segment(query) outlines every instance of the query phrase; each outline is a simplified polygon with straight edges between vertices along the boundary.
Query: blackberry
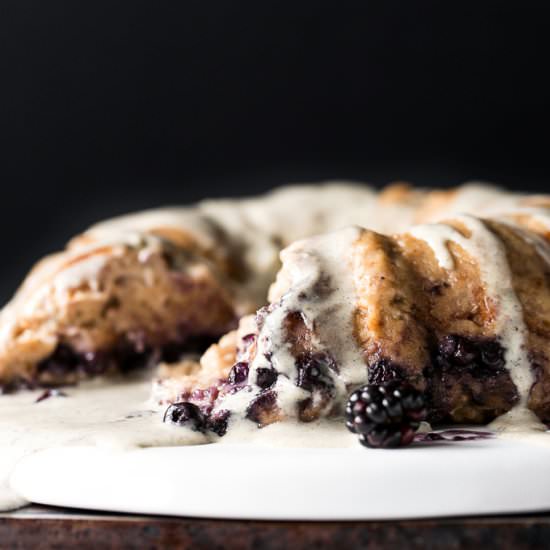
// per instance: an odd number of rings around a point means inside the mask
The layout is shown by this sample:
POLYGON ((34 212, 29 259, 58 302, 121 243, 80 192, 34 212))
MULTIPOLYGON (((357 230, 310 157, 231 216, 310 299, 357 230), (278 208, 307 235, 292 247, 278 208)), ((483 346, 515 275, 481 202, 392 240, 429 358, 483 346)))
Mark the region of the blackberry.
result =
POLYGON ((179 402, 170 405, 167 409, 164 416, 163 421, 182 426, 188 425, 193 431, 204 432, 206 428, 206 419, 205 417, 197 406, 189 402, 179 402))
POLYGON ((257 336, 254 332, 246 335, 241 338, 237 345, 237 360, 239 360, 247 354, 249 349, 256 340, 257 336))
POLYGON ((338 368, 333 358, 325 353, 317 353, 315 354, 306 354, 296 362, 297 374, 296 385, 308 391, 313 391, 316 389, 323 390, 328 387, 333 386, 329 371, 338 372, 338 368))
POLYGON ((359 440, 362 445, 375 448, 389 448, 407 445, 411 443, 421 420, 425 419, 426 413, 425 402, 422 394, 409 385, 397 381, 393 381, 388 383, 379 385, 370 384, 362 386, 350 395, 345 411, 346 425, 351 432, 359 435, 359 440))
POLYGON ((65 376, 67 373, 75 371, 81 362, 81 358, 67 345, 60 344, 50 356, 37 364, 37 373, 40 374, 46 373, 54 377, 65 376))
POLYGON ((256 383, 261 389, 266 389, 272 386, 277 380, 278 374, 276 370, 272 368, 265 368, 264 367, 256 369, 256 383))
POLYGON ((259 394, 249 405, 246 410, 246 418, 256 423, 259 427, 263 427, 279 419, 279 411, 277 403, 277 393, 272 390, 268 390, 259 394))
POLYGON ((474 339, 456 335, 448 335, 442 339, 439 343, 436 356, 436 362, 438 366, 445 370, 456 370, 467 371, 476 376, 488 376, 497 374, 505 369, 504 349, 497 341, 490 339, 474 339))
POLYGON ((315 361, 310 361, 303 365, 298 365, 298 374, 296 384, 297 386, 311 391, 314 386, 318 385, 322 375, 322 371, 321 370, 315 361))
POLYGON ((403 374, 404 368, 390 360, 384 358, 379 360, 368 368, 368 380, 369 384, 383 384, 395 380, 399 380, 403 379, 403 374))
POLYGON ((221 437, 226 434, 228 426, 228 422, 230 415, 229 411, 224 410, 216 414, 210 416, 207 421, 207 429, 215 433, 221 437))
POLYGON ((249 367, 247 362, 237 362, 231 369, 228 376, 228 382, 233 385, 237 385, 245 383, 247 381, 249 372, 249 367))
POLYGON ((323 410, 328 410, 335 393, 335 388, 333 380, 332 372, 338 372, 338 366, 332 357, 323 351, 318 353, 310 353, 304 354, 296 360, 296 374, 295 385, 307 391, 310 395, 298 403, 299 419, 303 422, 310 422, 317 419, 321 416, 323 410))

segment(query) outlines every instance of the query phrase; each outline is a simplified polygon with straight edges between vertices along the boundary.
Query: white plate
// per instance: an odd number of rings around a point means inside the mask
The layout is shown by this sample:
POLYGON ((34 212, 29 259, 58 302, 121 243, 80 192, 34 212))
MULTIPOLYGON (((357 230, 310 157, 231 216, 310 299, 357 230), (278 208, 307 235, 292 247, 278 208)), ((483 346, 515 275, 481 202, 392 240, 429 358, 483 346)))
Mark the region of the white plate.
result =
POLYGON ((12 487, 30 501, 44 504, 112 511, 200 517, 248 519, 325 520, 385 519, 504 513, 550 510, 550 447, 521 442, 496 440, 433 444, 393 450, 287 448, 272 448, 241 445, 215 445, 118 451, 78 447, 48 450, 29 456, 18 465, 11 479, 12 487))

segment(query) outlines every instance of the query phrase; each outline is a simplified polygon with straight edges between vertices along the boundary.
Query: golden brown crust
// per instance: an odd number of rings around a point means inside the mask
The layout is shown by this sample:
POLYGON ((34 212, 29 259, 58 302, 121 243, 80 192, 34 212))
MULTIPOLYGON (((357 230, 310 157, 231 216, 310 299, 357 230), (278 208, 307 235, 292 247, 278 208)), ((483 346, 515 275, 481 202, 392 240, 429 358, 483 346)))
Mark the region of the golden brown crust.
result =
POLYGON ((385 357, 397 362, 419 366, 418 381, 422 385, 422 369, 427 361, 425 346, 419 346, 419 342, 426 340, 425 328, 417 319, 423 316, 421 310, 424 305, 416 299, 421 290, 417 279, 411 276, 411 269, 392 238, 365 231, 352 249, 354 278, 357 294, 357 304, 355 316, 355 330, 356 338, 364 354, 367 364, 376 362, 385 357))

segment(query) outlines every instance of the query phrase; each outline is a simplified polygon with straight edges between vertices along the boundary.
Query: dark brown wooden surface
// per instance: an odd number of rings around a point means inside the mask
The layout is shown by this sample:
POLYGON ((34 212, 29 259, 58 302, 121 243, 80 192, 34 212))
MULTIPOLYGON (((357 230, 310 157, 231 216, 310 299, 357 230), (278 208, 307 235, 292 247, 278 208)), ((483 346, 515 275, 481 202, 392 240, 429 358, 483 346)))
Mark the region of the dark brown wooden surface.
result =
POLYGON ((549 514, 478 518, 461 518, 383 522, 273 522, 212 520, 99 513, 33 506, 12 513, 0 514, 0 549, 57 549, 78 547, 80 549, 123 548, 226 549, 282 549, 294 550, 320 548, 366 548, 370 549, 391 548, 445 549, 472 548, 487 550, 550 548, 550 518, 549 514))

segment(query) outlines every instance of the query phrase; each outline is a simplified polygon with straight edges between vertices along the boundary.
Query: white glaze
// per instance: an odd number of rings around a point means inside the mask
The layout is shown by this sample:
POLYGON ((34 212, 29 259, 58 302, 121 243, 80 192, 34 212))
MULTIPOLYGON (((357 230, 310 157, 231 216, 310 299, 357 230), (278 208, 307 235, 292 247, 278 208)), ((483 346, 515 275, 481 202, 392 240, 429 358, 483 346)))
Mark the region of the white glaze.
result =
POLYGON ((130 448, 150 446, 163 446, 204 443, 208 440, 201 434, 162 423, 162 416, 159 411, 149 409, 145 404, 150 392, 150 377, 143 374, 139 377, 127 379, 98 379, 62 390, 68 397, 50 397, 40 402, 35 402, 43 390, 8 395, 0 397, 0 510, 10 508, 22 503, 9 489, 7 482, 11 471, 16 462, 28 453, 47 448, 77 445, 98 445, 119 448, 130 448))
MULTIPOLYGON (((227 199, 207 200, 190 207, 163 208, 122 216, 94 225, 85 233, 85 237, 92 238, 95 247, 119 239, 130 232, 144 232, 165 228, 175 228, 192 236, 204 250, 221 253, 225 248, 230 255, 234 249, 242 260, 245 280, 233 288, 237 310, 244 312, 256 309, 265 302, 266 292, 280 266, 278 256, 281 248, 298 239, 361 222, 376 230, 386 232, 395 227, 395 223, 390 224, 388 219, 399 219, 401 229, 412 223, 414 210, 411 205, 387 206, 395 210, 396 216, 383 215, 376 204, 376 192, 364 185, 334 182, 329 184, 288 186, 259 197, 242 199, 227 199)), ((94 273, 89 273, 89 278, 93 278, 94 273)))
MULTIPOLYGON (((265 195, 253 198, 208 200, 189 207, 162 208, 121 216, 92 226, 63 258, 61 264, 53 262, 51 269, 57 270, 55 287, 58 297, 77 284, 88 283, 92 288, 103 266, 101 260, 72 261, 89 253, 95 255, 105 247, 137 246, 147 249, 157 247, 160 240, 146 232, 172 228, 188 234, 205 250, 218 256, 237 253, 242 262, 244 280, 237 285, 224 281, 235 297, 235 309, 243 313, 260 307, 265 301, 266 291, 280 266, 278 259, 279 250, 296 240, 355 224, 383 233, 398 233, 406 230, 414 223, 417 206, 415 197, 411 195, 402 200, 380 202, 376 191, 365 185, 342 182, 332 182, 318 185, 297 185, 279 188, 265 195)), ((510 193, 479 183, 470 183, 459 187, 449 200, 427 216, 437 221, 458 212, 474 213, 478 216, 527 214, 547 228, 550 223, 547 209, 529 208, 521 205, 525 195, 510 193)), ((28 314, 41 304, 46 293, 44 285, 26 284, 6 309, 14 309, 18 304, 25 303, 24 309, 28 314)), ((42 282, 49 277, 47 269, 41 275, 42 282)), ((6 313, 3 318, 8 319, 10 313, 6 313)))
MULTIPOLYGON (((407 230, 414 222, 417 208, 414 197, 407 195, 407 200, 379 202, 377 192, 366 185, 343 182, 331 182, 317 185, 297 185, 279 188, 263 196, 241 199, 220 199, 203 201, 193 206, 162 208, 122 216, 96 224, 84 234, 84 242, 92 241, 83 246, 79 241, 63 260, 62 265, 52 263, 52 270, 62 268, 70 273, 56 275, 56 287, 60 292, 76 283, 88 282, 92 284, 103 266, 98 259, 95 264, 85 260, 80 268, 75 265, 65 266, 78 256, 84 256, 103 247, 132 246, 151 247, 158 246, 158 239, 146 232, 161 229, 178 229, 190 235, 203 249, 221 255, 237 250, 248 276, 240 288, 235 289, 239 299, 259 307, 265 300, 265 294, 279 267, 278 254, 281 247, 303 238, 352 225, 357 225, 383 233, 397 233, 407 230)), ((521 214, 530 216, 545 227, 550 227, 550 218, 547 209, 521 206, 526 195, 506 192, 486 184, 474 182, 459 186, 452 198, 427 217, 437 221, 459 212, 488 216, 521 214)), ((25 284, 23 293, 18 293, 12 302, 30 301, 35 305, 40 299, 31 299, 30 293, 37 286, 25 284)), ((48 277, 46 271, 42 276, 42 280, 48 277)))
POLYGON ((74 264, 55 275, 53 281, 57 294, 61 295, 68 289, 77 288, 87 282, 91 282, 93 290, 97 290, 97 275, 103 268, 106 264, 109 258, 108 254, 96 254, 90 256, 84 260, 74 264))
POLYGON ((287 272, 288 284, 292 291, 285 293, 265 317, 257 341, 257 352, 250 366, 249 379, 251 386, 224 399, 217 405, 218 410, 231 410, 232 418, 231 432, 236 419, 242 419, 251 400, 260 393, 260 388, 255 385, 256 371, 260 368, 275 368, 279 374, 274 389, 277 393, 277 403, 286 418, 295 418, 298 412, 297 404, 310 394, 295 385, 296 370, 295 357, 291 354, 285 332, 285 320, 292 312, 300 312, 308 328, 315 326, 313 345, 320 352, 330 352, 340 369, 338 373, 328 373, 334 385, 334 400, 328 403, 324 414, 328 414, 336 404, 342 406, 351 386, 366 382, 366 369, 360 349, 354 337, 353 321, 356 299, 351 273, 349 252, 361 233, 360 228, 350 227, 327 235, 296 242, 281 253, 284 268, 287 272))

